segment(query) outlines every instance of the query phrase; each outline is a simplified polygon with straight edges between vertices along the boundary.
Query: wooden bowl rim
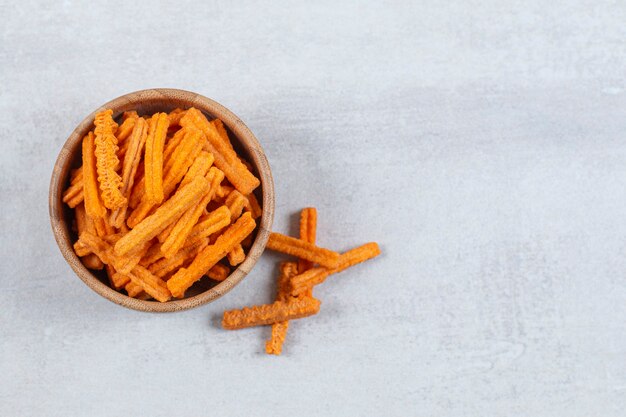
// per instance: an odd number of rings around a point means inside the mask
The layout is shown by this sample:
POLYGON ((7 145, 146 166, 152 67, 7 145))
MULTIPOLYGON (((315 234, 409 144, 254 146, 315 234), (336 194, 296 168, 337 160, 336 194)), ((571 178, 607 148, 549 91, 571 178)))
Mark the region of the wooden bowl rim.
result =
POLYGON ((170 312, 187 310, 214 301, 228 292, 249 273, 260 257, 267 243, 274 215, 274 186, 270 166, 259 142, 246 125, 233 113, 225 107, 213 100, 193 92, 168 88, 159 88, 136 91, 116 98, 104 104, 87 116, 74 130, 64 144, 58 155, 52 174, 49 192, 49 214, 54 237, 63 256, 73 270, 86 285, 103 297, 123 307, 146 312, 170 312), (195 296, 163 303, 136 299, 123 294, 103 283, 84 266, 73 250, 68 224, 63 221, 62 212, 63 208, 62 195, 74 156, 83 137, 92 127, 95 114, 105 109, 112 109, 116 118, 122 112, 141 106, 148 107, 156 103, 155 108, 166 101, 177 103, 188 103, 184 107, 195 107, 207 114, 221 119, 248 153, 261 181, 263 213, 257 228, 257 235, 244 261, 223 282, 195 296))

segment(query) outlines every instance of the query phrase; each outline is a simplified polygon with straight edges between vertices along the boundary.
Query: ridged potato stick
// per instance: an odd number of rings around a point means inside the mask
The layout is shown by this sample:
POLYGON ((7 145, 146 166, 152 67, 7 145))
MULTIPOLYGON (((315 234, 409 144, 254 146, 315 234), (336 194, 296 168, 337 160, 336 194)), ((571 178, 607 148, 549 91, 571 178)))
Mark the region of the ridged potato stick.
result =
POLYGON ((337 266, 339 259, 339 253, 327 249, 318 247, 312 244, 299 239, 294 238, 277 233, 271 233, 267 243, 267 248, 273 250, 301 258, 331 268, 337 266))
POLYGON ((205 145, 207 150, 212 153, 215 159, 215 165, 224 172, 230 183, 243 194, 247 195, 260 185, 259 179, 255 177, 239 159, 237 155, 230 145, 221 137, 214 125, 212 125, 200 111, 194 108, 189 108, 180 122, 182 126, 192 126, 201 130, 206 139, 205 145))
POLYGON ((163 155, 164 161, 164 174, 170 169, 173 161, 172 157, 175 151, 184 137, 190 130, 184 128, 179 130, 166 142, 163 155))
MULTIPOLYGON (((298 273, 298 264, 295 262, 284 262, 280 264, 276 301, 287 301, 290 297, 289 291, 290 287, 290 279, 298 273)), ((289 326, 289 320, 272 324, 271 337, 266 343, 266 353, 271 354, 280 355, 282 351, 282 346, 286 338, 289 326)))
POLYGON ((147 217, 117 242, 115 246, 115 253, 119 255, 123 255, 129 252, 135 247, 148 241, 155 237, 166 227, 186 210, 193 205, 204 192, 209 185, 208 181, 203 177, 196 177, 191 183, 180 189, 168 200, 164 203, 151 215, 147 217))
MULTIPOLYGON (((117 228, 121 228, 125 222, 129 199, 137 169, 139 165, 143 149, 147 136, 147 122, 142 118, 137 118, 131 135, 127 141, 128 145, 128 149, 125 155, 122 170, 122 179, 121 192, 128 202, 111 213, 110 223, 117 228)), ((128 118, 127 120, 136 120, 133 118, 128 118)))
POLYGON ((144 161, 145 167, 145 199, 150 203, 155 204, 159 204, 164 200, 163 181, 163 152, 169 124, 169 119, 167 113, 156 113, 151 118, 149 122, 148 136, 146 140, 144 161))
POLYGON ((167 302, 171 297, 170 291, 169 291, 165 282, 160 278, 153 275, 145 268, 138 265, 132 271, 129 275, 131 282, 142 287, 144 292, 145 292, 160 302, 167 302))
POLYGON ((118 146, 124 142, 131 134, 134 129, 134 124, 141 118, 136 117, 129 117, 123 120, 122 124, 119 127, 116 133, 117 142, 118 146))
POLYGON ((121 179, 116 170, 119 164, 119 160, 117 156, 117 139, 114 134, 114 126, 116 125, 112 118, 112 110, 108 109, 96 114, 94 122, 96 167, 97 167, 98 180, 102 201, 105 207, 109 209, 116 209, 127 203, 120 191, 121 183, 121 179))
POLYGON ((247 202, 246 207, 247 210, 251 212, 252 217, 255 219, 259 218, 262 214, 262 210, 258 201, 254 193, 252 193, 246 196, 246 198, 247 202))
POLYGON ((296 276, 291 279, 291 295, 296 296, 304 293, 310 288, 323 282, 329 275, 341 272, 346 269, 357 264, 373 258, 377 256, 381 253, 378 244, 374 242, 370 242, 350 250, 340 255, 338 265, 334 268, 314 268, 296 276))
POLYGON ((222 325, 224 329, 233 330, 255 326, 271 324, 278 322, 282 322, 305 317, 313 315, 319 312, 320 301, 314 298, 303 297, 305 298, 290 299, 288 302, 278 301, 271 304, 244 308, 240 310, 236 310, 226 311, 223 316, 222 325))
POLYGON ((77 184, 70 186, 67 190, 68 195, 63 197, 63 202, 65 202, 70 208, 74 208, 78 205, 84 201, 84 197, 82 181, 77 184))
POLYGON ((85 202, 85 208, 88 215, 93 218, 100 218, 106 216, 106 209, 101 199, 97 176, 94 136, 93 132, 89 132, 83 139, 82 146, 83 178, 83 190, 85 202))
POLYGON ((229 148, 234 150, 232 144, 229 139, 228 134, 224 126, 222 121, 219 119, 215 119, 210 122, 213 125, 224 142, 229 148))
POLYGON ((231 222, 234 222, 241 214, 246 203, 245 198, 239 191, 235 190, 230 192, 227 197, 224 203, 229 209, 231 214, 231 222))
POLYGON ((198 280, 212 267, 247 236, 254 230, 256 224, 249 214, 244 214, 235 223, 230 226, 219 236, 214 244, 208 246, 199 253, 187 268, 182 268, 166 283, 173 296, 178 298, 183 297, 186 290, 198 280))

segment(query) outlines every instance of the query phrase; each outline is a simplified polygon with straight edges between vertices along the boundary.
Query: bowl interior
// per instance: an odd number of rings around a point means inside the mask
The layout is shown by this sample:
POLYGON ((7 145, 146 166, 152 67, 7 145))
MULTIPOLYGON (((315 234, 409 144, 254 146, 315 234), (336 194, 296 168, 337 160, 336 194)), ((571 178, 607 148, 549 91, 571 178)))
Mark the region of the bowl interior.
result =
POLYGON ((273 219, 274 205, 273 182, 269 165, 260 145, 254 136, 238 117, 215 101, 191 92, 171 89, 152 89, 128 94, 105 104, 84 119, 69 137, 60 153, 52 175, 50 190, 50 214, 53 231, 62 254, 79 277, 91 288, 106 298, 120 305, 137 310, 158 312, 179 311, 195 307, 217 299, 231 289, 245 277, 259 258, 266 244, 273 219), (71 230, 73 217, 72 210, 62 202, 62 193, 69 183, 71 170, 81 165, 81 147, 82 139, 93 126, 93 121, 96 113, 107 108, 112 109, 114 118, 120 118, 124 111, 136 110, 140 115, 151 114, 159 111, 168 112, 176 108, 186 109, 193 106, 202 111, 209 119, 218 118, 224 123, 236 152, 250 162, 254 173, 260 180, 261 184, 254 192, 263 210, 263 214, 256 227, 253 243, 247 254, 245 261, 237 267, 225 281, 218 283, 205 277, 194 284, 186 293, 185 298, 173 300, 165 303, 135 299, 121 293, 110 287, 105 272, 88 270, 74 253, 72 245, 77 239, 76 233, 71 230))

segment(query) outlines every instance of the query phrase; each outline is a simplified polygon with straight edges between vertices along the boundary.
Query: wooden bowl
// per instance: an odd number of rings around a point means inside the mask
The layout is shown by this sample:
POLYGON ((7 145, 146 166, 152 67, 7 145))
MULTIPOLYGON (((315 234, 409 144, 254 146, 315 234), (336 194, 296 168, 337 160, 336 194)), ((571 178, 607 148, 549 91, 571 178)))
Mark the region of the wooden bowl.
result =
POLYGON ((248 274, 263 252, 271 229, 274 212, 274 192, 272 175, 267 159, 257 139, 238 117, 217 102, 192 92, 173 89, 151 89, 130 93, 108 102, 90 114, 79 124, 66 141, 58 156, 52 175, 49 193, 49 210, 52 229, 61 253, 80 279, 98 294, 119 305, 136 310, 152 312, 168 312, 186 310, 213 301, 228 292, 248 274), (71 229, 72 212, 62 201, 62 194, 69 182, 70 170, 81 165, 81 147, 82 139, 92 128, 95 114, 104 109, 112 109, 114 118, 120 116, 124 111, 135 110, 140 114, 151 114, 158 111, 168 112, 178 107, 184 109, 192 106, 202 111, 210 118, 220 118, 227 128, 233 145, 239 154, 245 157, 253 166, 255 175, 260 179, 261 185, 255 192, 263 210, 263 214, 255 232, 256 236, 244 262, 237 267, 224 282, 215 283, 205 277, 188 290, 185 298, 174 300, 164 303, 135 299, 121 293, 110 287, 104 271, 91 271, 86 268, 74 252, 72 245, 78 237, 71 229))

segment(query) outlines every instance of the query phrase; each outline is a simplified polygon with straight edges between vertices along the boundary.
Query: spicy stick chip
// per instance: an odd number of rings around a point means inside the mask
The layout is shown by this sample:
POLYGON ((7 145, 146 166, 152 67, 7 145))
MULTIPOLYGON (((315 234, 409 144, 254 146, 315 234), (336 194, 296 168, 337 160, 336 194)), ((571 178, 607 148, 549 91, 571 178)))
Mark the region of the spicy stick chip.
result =
POLYGON ((267 243, 267 248, 273 250, 295 256, 328 267, 332 268, 336 266, 339 260, 339 253, 323 248, 318 247, 305 241, 280 234, 272 232, 267 243))
POLYGON ((113 120, 111 110, 106 110, 97 114, 94 121, 95 129, 95 151, 98 180, 102 199, 104 206, 110 209, 116 209, 126 204, 126 200, 120 191, 121 183, 121 179, 119 175, 116 171, 119 161, 117 155, 117 139, 114 134, 114 126, 117 126, 113 120))
POLYGON ((232 271, 226 262, 236 266, 245 260, 246 254, 242 243, 256 227, 254 219, 261 216, 261 207, 250 192, 261 184, 233 148, 224 125, 218 119, 210 121, 196 109, 175 109, 170 112, 139 116, 135 111, 123 112, 119 126, 115 121, 112 110, 98 112, 94 120, 94 130, 83 137, 81 153, 82 166, 72 171, 69 185, 62 195, 63 202, 75 211, 75 223, 79 238, 74 244, 75 251, 89 269, 105 269, 111 287, 126 292, 129 296, 144 299, 154 298, 163 303, 172 297, 166 280, 175 276, 172 286, 176 297, 182 297, 186 289, 205 275, 216 281, 224 281, 232 271), (221 167, 228 169, 228 179, 221 167))
POLYGON ((94 136, 93 132, 89 132, 84 138, 82 144, 83 181, 83 189, 86 213, 93 218, 100 218, 106 216, 106 209, 101 199, 98 185, 96 163, 94 136))
POLYGON ((146 141, 145 164, 145 196, 147 201, 153 204, 160 204, 164 197, 163 188, 163 150, 169 124, 169 119, 167 113, 157 113, 151 117, 149 124, 148 135, 146 141))
POLYGON ((233 310, 225 312, 223 316, 222 326, 226 329, 232 330, 261 325, 265 325, 280 322, 306 317, 318 313, 321 302, 314 298, 300 298, 298 299, 292 299, 286 302, 281 301, 277 301, 272 304, 256 306, 239 310, 233 310))

